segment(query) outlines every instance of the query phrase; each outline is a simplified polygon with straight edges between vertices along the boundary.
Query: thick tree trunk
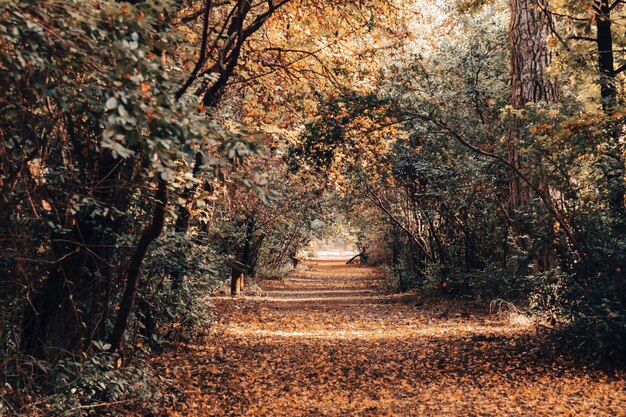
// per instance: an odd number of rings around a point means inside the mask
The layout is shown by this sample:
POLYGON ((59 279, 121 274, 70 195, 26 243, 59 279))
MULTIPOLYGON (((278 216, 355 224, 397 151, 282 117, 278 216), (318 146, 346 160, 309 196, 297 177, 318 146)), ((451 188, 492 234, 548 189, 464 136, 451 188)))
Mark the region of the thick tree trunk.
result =
POLYGON ((547 74, 547 69, 551 61, 551 54, 547 46, 547 40, 550 25, 547 16, 542 11, 540 0, 510 0, 511 13, 509 31, 511 54, 512 80, 511 79, 512 106, 517 109, 522 109, 526 103, 537 103, 541 101, 553 102, 557 95, 557 86, 555 81, 550 79, 547 74))
POLYGON ((242 282, 244 278, 244 273, 233 269, 231 273, 231 295, 235 296, 239 295, 242 289, 242 282))
MULTIPOLYGON (((527 103, 549 102, 554 101, 557 95, 557 86, 555 81, 550 79, 547 74, 547 69, 551 61, 551 54, 547 46, 547 39, 550 29, 549 18, 542 10, 541 3, 545 0, 510 0, 510 17, 509 36, 511 52, 511 104, 514 109, 523 109, 527 103)), ((525 133, 523 123, 516 118, 512 124, 508 139, 508 160, 519 169, 522 162, 518 151, 519 143, 523 140, 525 133)), ((527 199, 528 193, 517 176, 513 175, 510 181, 509 206, 513 213, 527 199)))
MULTIPOLYGON (((510 16, 509 35, 511 54, 511 106, 517 110, 523 110, 528 103, 549 102, 554 101, 558 93, 556 81, 552 80, 546 72, 551 61, 551 54, 547 44, 547 39, 550 29, 550 16, 543 12, 545 0, 510 0, 510 16)), ((519 209, 528 201, 531 191, 517 175, 513 173, 509 180, 508 207, 510 216, 513 220, 513 232, 518 236, 528 235, 528 227, 518 213, 519 209)), ((524 126, 524 120, 516 117, 512 121, 507 140, 508 161, 518 170, 522 170, 522 166, 527 162, 520 153, 520 149, 527 133, 524 126)), ((529 239, 517 238, 520 248, 527 250, 531 247, 529 239)))

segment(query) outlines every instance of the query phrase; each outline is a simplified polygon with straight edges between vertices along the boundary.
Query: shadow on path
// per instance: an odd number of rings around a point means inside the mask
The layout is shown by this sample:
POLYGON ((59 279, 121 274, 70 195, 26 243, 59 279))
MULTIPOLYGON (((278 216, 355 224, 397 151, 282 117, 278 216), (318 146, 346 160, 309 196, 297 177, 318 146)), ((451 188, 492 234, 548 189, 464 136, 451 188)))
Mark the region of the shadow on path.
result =
POLYGON ((540 350, 533 346, 534 330, 531 323, 497 319, 465 304, 442 301, 417 306, 412 295, 385 294, 380 291, 381 273, 375 268, 345 265, 343 261, 317 261, 309 263, 283 280, 264 282, 260 291, 237 299, 219 297, 214 300, 218 323, 212 328, 203 344, 191 345, 184 359, 172 359, 177 365, 174 374, 187 399, 168 412, 172 416, 565 416, 625 416, 626 396, 624 380, 573 366, 558 357, 544 358, 540 350))

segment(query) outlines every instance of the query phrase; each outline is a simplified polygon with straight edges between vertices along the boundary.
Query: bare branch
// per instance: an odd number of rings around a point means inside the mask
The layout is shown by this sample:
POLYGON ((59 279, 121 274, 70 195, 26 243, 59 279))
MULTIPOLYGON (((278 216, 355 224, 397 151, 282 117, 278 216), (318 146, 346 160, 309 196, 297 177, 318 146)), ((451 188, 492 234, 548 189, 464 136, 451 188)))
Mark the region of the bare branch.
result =
POLYGON ((597 43, 597 39, 592 37, 588 37, 582 36, 573 35, 568 37, 568 39, 572 40, 576 40, 592 42, 597 43))

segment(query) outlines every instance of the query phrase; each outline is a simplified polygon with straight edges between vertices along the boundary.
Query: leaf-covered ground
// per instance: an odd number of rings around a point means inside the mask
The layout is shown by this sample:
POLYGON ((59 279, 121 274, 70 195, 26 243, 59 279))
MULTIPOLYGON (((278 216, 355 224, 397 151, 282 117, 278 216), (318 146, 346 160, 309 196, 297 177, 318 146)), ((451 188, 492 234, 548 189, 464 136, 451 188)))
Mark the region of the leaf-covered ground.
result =
POLYGON ((536 346, 533 327, 526 321, 498 317, 467 304, 439 301, 417 301, 415 296, 387 294, 379 289, 380 273, 374 268, 346 265, 338 261, 311 261, 283 281, 265 281, 260 289, 240 298, 218 297, 214 303, 219 322, 208 332, 204 342, 184 347, 184 352, 170 353, 164 368, 166 373, 184 393, 183 401, 174 405, 168 414, 172 416, 547 416, 626 416, 626 384, 623 376, 611 376, 573 364, 536 346))

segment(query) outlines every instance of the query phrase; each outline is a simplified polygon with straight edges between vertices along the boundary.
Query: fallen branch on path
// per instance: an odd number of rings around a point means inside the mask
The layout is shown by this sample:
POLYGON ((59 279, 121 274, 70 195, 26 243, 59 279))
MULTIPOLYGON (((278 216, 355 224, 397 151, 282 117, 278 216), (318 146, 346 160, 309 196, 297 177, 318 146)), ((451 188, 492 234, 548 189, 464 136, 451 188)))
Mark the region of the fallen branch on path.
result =
POLYGON ((362 257, 360 258, 365 259, 365 256, 364 252, 360 252, 354 256, 349 260, 346 263, 347 265, 352 263, 357 257, 362 257))

